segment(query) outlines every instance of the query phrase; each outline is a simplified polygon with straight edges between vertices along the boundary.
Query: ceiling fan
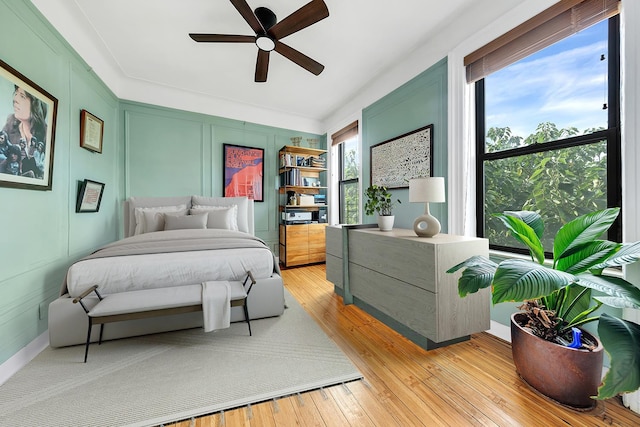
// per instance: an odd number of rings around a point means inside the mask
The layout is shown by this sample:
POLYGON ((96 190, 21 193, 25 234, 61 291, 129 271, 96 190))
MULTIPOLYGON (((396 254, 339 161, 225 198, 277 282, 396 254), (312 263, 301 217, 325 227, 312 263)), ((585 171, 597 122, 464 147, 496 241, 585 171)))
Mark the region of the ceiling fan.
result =
POLYGON ((255 76, 255 82, 266 82, 268 70, 270 52, 274 50, 285 57, 313 74, 318 75, 323 71, 324 66, 316 61, 280 41, 283 38, 307 27, 329 16, 329 11, 323 0, 313 0, 285 18, 278 22, 275 14, 266 7, 259 7, 252 11, 246 0, 229 0, 249 25, 255 31, 255 36, 237 35, 189 33, 190 37, 197 42, 214 43, 218 42, 239 43, 255 43, 258 48, 255 76))

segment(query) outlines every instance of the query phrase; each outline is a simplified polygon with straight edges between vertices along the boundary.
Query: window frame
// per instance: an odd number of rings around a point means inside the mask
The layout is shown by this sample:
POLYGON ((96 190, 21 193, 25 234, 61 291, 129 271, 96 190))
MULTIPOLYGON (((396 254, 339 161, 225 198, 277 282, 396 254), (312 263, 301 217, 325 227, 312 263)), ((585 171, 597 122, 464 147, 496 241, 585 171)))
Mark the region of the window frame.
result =
MULTIPOLYGON (((359 177, 347 179, 344 178, 344 155, 345 155, 344 151, 345 143, 351 139, 344 140, 337 144, 338 146, 338 168, 339 172, 338 185, 338 206, 339 224, 345 224, 343 204, 345 201, 345 186, 351 184, 359 184, 359 177)), ((360 218, 360 203, 358 203, 358 218, 360 218)), ((357 139, 357 135, 351 138, 357 139)))
MULTIPOLYGON (((485 227, 486 221, 485 212, 484 165, 486 161, 498 160, 518 156, 551 151, 599 142, 607 140, 607 207, 622 207, 622 158, 620 110, 621 105, 620 94, 620 23, 619 14, 608 19, 608 129, 585 135, 576 136, 560 140, 525 146, 503 151, 486 153, 485 92, 485 78, 475 81, 476 161, 476 228, 478 237, 485 237, 485 227)), ((620 215, 608 231, 608 240, 622 242, 622 215, 620 215)), ((496 245, 490 242, 489 249, 524 254, 529 254, 528 250, 509 246, 496 245)), ((552 253, 546 252, 546 258, 552 258, 552 253)))

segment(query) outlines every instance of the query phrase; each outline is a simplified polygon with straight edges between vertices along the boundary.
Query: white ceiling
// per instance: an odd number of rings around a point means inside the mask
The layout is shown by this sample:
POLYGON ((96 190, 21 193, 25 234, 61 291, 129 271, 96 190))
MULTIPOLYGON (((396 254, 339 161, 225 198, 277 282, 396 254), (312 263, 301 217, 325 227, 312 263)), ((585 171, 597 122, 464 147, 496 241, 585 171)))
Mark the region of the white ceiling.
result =
MULTIPOLYGON (((267 83, 254 83, 254 76, 257 47, 250 43, 196 43, 187 36, 189 32, 253 35, 253 31, 228 0, 31 0, 38 8, 119 98, 164 105, 172 102, 166 100, 175 97, 176 104, 167 106, 204 112, 202 102, 225 106, 220 115, 232 118, 241 118, 241 111, 262 113, 266 125, 270 115, 289 116, 319 124, 372 80, 423 44, 448 25, 476 0, 325 0, 330 13, 329 17, 283 39, 285 43, 323 64, 326 69, 317 77, 273 51, 271 54, 267 83), (165 93, 164 101, 153 99, 154 91, 165 93)), ((304 5, 309 0, 247 0, 251 8, 262 6, 269 7, 280 20, 304 5)))

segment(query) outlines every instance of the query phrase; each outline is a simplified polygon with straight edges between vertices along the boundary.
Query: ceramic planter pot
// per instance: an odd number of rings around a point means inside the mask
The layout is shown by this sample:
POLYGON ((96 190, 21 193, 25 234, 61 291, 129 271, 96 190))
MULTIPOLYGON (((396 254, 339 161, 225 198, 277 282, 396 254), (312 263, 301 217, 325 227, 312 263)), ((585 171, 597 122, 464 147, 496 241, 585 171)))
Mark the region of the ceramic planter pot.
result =
POLYGON ((378 224, 380 231, 391 231, 393 227, 395 217, 393 215, 389 216, 386 216, 378 215, 378 224))
POLYGON ((594 407, 597 402, 590 397, 597 395, 597 390, 602 378, 603 347, 599 340, 586 332, 582 332, 599 345, 594 351, 566 347, 547 341, 535 336, 520 326, 516 319, 524 317, 524 313, 516 313, 511 316, 511 331, 513 360, 518 373, 525 382, 544 395, 560 403, 571 407, 585 409, 594 407))

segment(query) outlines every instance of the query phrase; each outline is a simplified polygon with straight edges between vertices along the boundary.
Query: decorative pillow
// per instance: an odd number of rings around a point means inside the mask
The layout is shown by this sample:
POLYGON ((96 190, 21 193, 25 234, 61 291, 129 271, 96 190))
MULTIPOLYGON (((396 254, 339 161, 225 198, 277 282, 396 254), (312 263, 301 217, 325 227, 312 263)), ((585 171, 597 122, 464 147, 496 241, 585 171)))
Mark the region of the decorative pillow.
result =
POLYGON ((208 213, 206 212, 201 214, 191 215, 164 214, 164 230, 191 229, 207 229, 207 221, 208 213))
POLYGON ((237 205, 237 222, 238 230, 246 233, 250 233, 249 222, 249 212, 248 214, 250 200, 246 197, 207 197, 194 195, 192 198, 192 205, 211 206, 219 206, 217 207, 226 206, 237 205))
POLYGON ((188 213, 187 205, 178 205, 176 206, 167 206, 143 208, 135 208, 134 215, 135 215, 136 223, 134 234, 135 235, 156 231, 160 231, 164 229, 164 213, 169 212, 184 215, 188 213))
POLYGON ((213 229, 219 229, 238 230, 237 217, 237 205, 227 206, 208 206, 194 205, 190 211, 191 215, 200 214, 204 212, 208 213, 207 226, 206 228, 213 229))

